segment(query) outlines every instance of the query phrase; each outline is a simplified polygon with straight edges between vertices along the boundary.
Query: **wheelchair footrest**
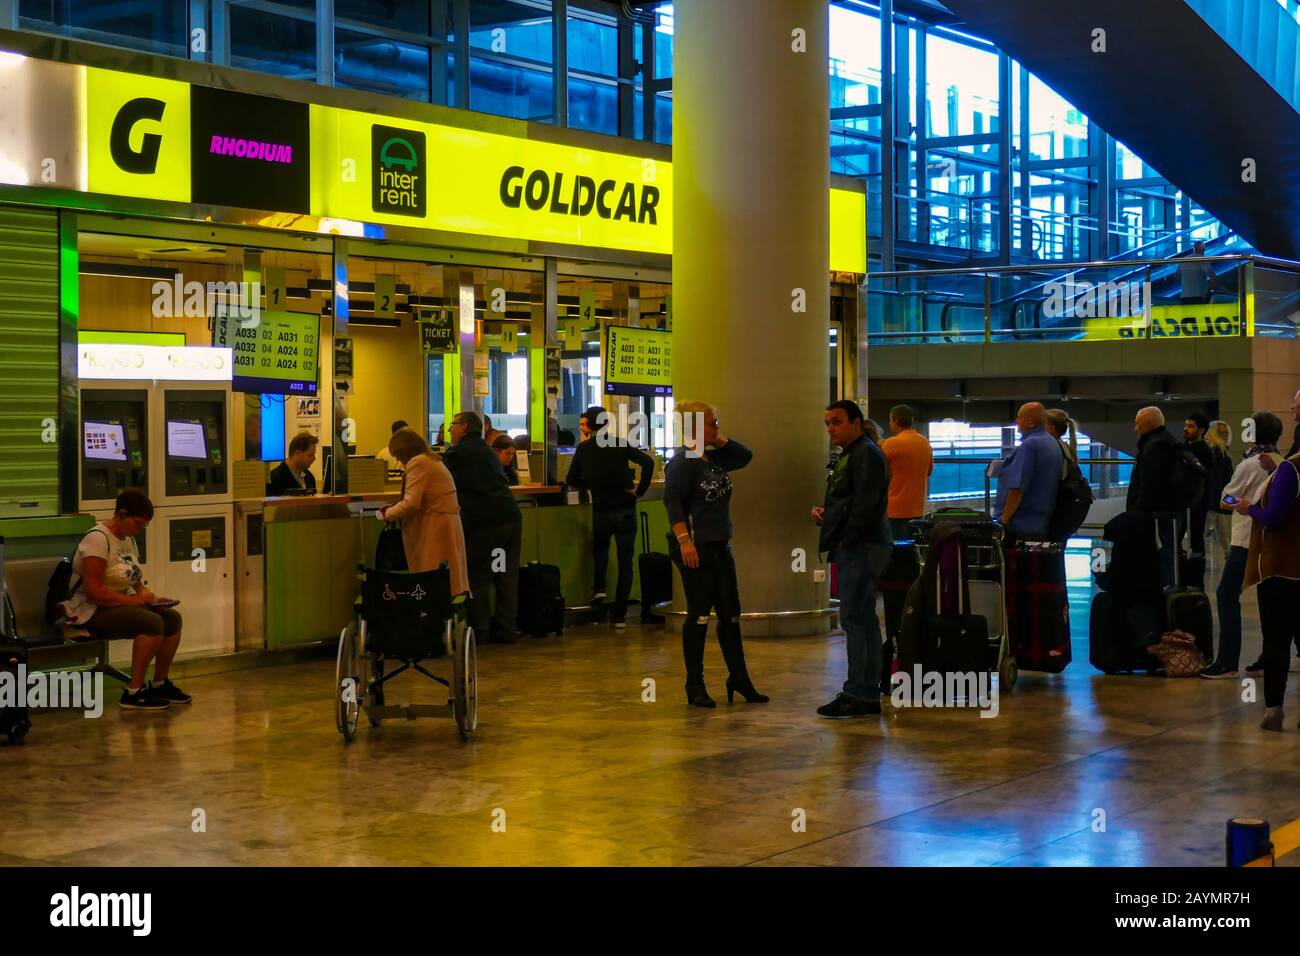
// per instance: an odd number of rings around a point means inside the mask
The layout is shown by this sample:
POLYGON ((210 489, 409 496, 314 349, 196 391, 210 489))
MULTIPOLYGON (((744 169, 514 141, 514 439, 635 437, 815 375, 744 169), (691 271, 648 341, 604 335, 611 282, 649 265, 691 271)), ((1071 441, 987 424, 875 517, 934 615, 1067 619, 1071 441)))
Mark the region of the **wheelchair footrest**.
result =
POLYGON ((422 717, 431 717, 440 718, 452 716, 452 704, 416 704, 371 706, 367 707, 367 712, 376 719, 405 719, 410 720, 422 717))

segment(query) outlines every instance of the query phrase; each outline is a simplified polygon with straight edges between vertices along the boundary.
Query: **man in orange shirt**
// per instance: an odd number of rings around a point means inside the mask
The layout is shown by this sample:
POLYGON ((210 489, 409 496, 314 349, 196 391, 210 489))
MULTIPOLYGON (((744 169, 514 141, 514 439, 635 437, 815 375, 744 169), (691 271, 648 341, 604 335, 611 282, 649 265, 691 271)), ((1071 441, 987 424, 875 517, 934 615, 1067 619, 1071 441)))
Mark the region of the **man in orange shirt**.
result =
POLYGON ((888 515, 894 540, 910 540, 912 536, 910 522, 925 515, 928 479, 933 470, 933 454, 930 442, 913 428, 913 411, 908 405, 897 405, 889 411, 889 424, 892 435, 880 445, 889 465, 890 480, 888 500, 888 515))

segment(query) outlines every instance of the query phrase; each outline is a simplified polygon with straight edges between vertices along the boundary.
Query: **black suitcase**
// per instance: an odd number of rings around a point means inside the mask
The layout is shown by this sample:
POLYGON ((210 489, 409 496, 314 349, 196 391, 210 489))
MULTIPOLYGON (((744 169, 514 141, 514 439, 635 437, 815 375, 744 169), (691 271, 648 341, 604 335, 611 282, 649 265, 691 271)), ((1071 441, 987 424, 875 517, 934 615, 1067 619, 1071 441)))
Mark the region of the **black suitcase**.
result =
POLYGON ((561 634, 564 626, 565 604, 561 589, 561 573, 558 566, 531 562, 520 567, 518 586, 518 630, 535 638, 541 638, 550 633, 561 634))
POLYGON ((1197 645, 1206 661, 1213 661, 1213 616, 1209 599, 1204 590, 1204 555, 1196 554, 1185 555, 1180 549, 1174 572, 1174 586, 1163 590, 1162 632, 1182 631, 1195 637, 1197 645), (1196 577, 1198 558, 1200 575, 1196 577), (1190 579, 1186 576, 1190 571, 1193 575, 1190 579))
POLYGON ((664 621, 663 617, 654 613, 653 609, 656 604, 672 600, 672 561, 668 554, 649 551, 649 520, 646 512, 641 512, 640 517, 643 553, 638 556, 638 570, 641 600, 641 621, 660 623, 664 621))
POLYGON ((1158 660, 1143 647, 1137 647, 1129 625, 1122 612, 1123 601, 1110 592, 1100 591, 1094 595, 1090 610, 1089 633, 1089 659, 1092 666, 1108 675, 1141 670, 1148 670, 1158 666, 1158 660))
POLYGON ((881 576, 879 585, 884 607, 886 637, 894 641, 898 638, 907 597, 909 590, 920 574, 920 564, 915 545, 911 542, 894 542, 891 559, 881 576))
POLYGON ((27 644, 16 633, 14 616, 7 591, 4 570, 4 539, 0 536, 0 594, 3 598, 0 602, 0 671, 8 675, 6 683, 10 683, 19 698, 14 706, 0 706, 0 732, 6 736, 10 744, 22 744, 31 725, 29 713, 25 703, 26 692, 25 681, 19 679, 18 667, 28 662, 27 644))

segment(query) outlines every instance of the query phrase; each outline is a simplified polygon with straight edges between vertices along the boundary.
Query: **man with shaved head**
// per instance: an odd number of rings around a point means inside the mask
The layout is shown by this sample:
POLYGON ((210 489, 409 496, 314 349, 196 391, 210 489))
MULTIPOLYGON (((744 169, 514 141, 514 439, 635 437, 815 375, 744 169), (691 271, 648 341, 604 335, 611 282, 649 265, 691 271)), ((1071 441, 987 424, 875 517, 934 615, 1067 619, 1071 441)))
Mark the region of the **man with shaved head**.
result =
MULTIPOLYGON (((1157 513, 1177 510, 1179 506, 1173 499, 1180 481, 1179 470, 1182 453, 1180 443, 1166 430, 1164 413, 1156 405, 1139 409, 1135 416, 1134 429, 1138 436, 1137 451, 1126 500, 1126 510, 1154 517, 1157 513)), ((1157 530, 1159 537, 1159 559, 1162 584, 1166 587, 1173 586, 1177 544, 1185 530, 1185 518, 1180 515, 1176 521, 1162 520, 1157 530), (1175 524, 1171 537, 1170 524, 1175 524)))
POLYGON ((1030 402, 1019 407, 1016 422, 1023 439, 998 473, 998 498, 1002 502, 999 519, 1014 536, 1031 540, 1041 540, 1047 537, 1049 523, 1053 514, 1064 467, 1064 454, 1060 444, 1044 427, 1046 409, 1042 403, 1030 402))

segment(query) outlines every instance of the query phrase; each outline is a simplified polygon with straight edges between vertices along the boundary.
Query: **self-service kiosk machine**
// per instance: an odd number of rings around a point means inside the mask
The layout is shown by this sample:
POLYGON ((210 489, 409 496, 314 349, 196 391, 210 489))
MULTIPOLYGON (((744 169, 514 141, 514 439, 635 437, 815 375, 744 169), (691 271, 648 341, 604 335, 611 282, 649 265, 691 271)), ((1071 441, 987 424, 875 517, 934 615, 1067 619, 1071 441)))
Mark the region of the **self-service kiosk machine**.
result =
MULTIPOLYGON (((235 418, 229 381, 88 380, 83 367, 81 395, 81 509, 101 520, 111 516, 116 496, 128 488, 143 490, 154 504, 156 514, 138 541, 145 585, 157 594, 178 599, 185 622, 180 656, 234 652, 234 594, 233 517, 229 481, 230 424, 235 418)), ((129 645, 114 649, 129 656, 129 645)))

